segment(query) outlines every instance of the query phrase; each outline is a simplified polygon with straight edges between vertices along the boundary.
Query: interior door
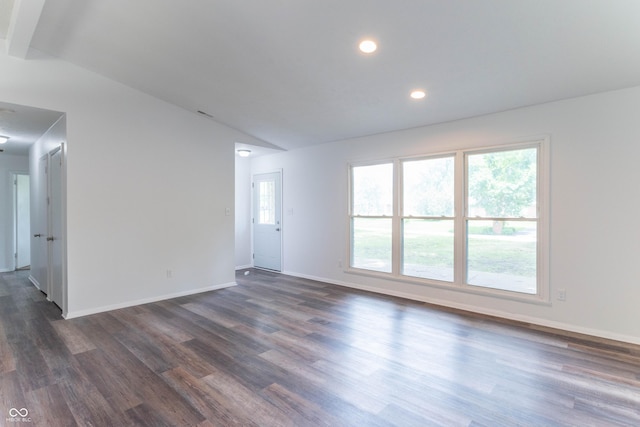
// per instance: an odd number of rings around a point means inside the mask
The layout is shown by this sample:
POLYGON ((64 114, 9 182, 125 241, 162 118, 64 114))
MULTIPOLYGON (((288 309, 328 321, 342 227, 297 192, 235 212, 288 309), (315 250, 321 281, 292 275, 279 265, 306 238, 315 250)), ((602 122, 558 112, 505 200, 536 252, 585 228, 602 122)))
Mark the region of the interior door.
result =
POLYGON ((255 175, 253 181, 253 233, 254 267, 278 271, 282 271, 282 226, 281 219, 282 203, 281 172, 255 175))
POLYGON ((31 171, 37 174, 35 178, 38 190, 34 192, 35 196, 33 200, 32 206, 34 221, 33 227, 31 231, 33 238, 32 242, 31 279, 36 286, 43 292, 49 295, 48 266, 47 240, 48 232, 48 166, 49 154, 40 157, 37 171, 31 171))
POLYGON ((30 230, 30 204, 29 175, 23 174, 16 174, 15 177, 15 237, 15 269, 24 269, 29 267, 31 263, 30 258, 31 245, 30 230))
POLYGON ((47 238, 49 257, 50 299, 65 311, 63 295, 64 293, 64 240, 63 191, 63 175, 64 143, 59 148, 50 152, 49 171, 49 234, 47 238))

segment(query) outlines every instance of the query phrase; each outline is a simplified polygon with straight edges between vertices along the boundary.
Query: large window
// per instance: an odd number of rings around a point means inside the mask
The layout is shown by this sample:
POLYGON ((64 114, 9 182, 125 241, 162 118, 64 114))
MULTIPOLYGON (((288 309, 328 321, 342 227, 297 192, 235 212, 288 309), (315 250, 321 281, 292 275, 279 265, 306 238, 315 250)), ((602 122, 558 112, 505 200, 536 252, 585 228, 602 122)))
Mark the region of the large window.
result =
POLYGON ((547 250, 546 245, 546 144, 544 140, 480 150, 466 150, 418 158, 396 159, 377 164, 351 165, 350 238, 350 268, 355 271, 369 271, 403 280, 460 288, 472 291, 505 294, 541 299, 547 298, 546 269, 547 250))
POLYGON ((405 161, 401 162, 402 174, 402 275, 448 281, 454 281, 454 204, 455 200, 454 183, 454 171, 455 157, 447 157, 405 161))
POLYGON ((393 163, 386 163, 377 165, 363 166, 352 169, 352 209, 351 228, 352 232, 351 247, 351 267, 384 272, 392 272, 392 227, 393 205, 393 163))
POLYGON ((466 155, 467 192, 466 197, 467 216, 466 221, 466 281, 469 285, 487 287, 531 294, 537 293, 536 281, 537 263, 537 148, 532 147, 497 152, 473 153, 466 155))

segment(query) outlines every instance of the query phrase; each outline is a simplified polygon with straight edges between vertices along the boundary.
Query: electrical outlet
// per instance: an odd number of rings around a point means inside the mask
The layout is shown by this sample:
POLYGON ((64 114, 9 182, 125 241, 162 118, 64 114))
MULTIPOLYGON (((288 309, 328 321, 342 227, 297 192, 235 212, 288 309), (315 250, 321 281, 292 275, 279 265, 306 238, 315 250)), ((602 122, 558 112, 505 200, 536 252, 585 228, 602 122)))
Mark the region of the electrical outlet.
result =
POLYGON ((566 289, 558 289, 557 294, 557 300, 562 301, 566 301, 566 289))

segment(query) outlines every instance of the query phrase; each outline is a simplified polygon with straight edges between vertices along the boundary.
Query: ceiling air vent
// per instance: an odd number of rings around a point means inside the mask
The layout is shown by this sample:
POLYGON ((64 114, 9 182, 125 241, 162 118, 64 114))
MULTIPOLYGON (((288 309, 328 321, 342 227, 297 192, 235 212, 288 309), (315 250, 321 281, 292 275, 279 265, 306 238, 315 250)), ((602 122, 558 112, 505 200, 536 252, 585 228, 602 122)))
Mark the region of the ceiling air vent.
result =
POLYGON ((212 119, 214 118, 213 116, 201 110, 198 110, 197 112, 202 115, 212 119))

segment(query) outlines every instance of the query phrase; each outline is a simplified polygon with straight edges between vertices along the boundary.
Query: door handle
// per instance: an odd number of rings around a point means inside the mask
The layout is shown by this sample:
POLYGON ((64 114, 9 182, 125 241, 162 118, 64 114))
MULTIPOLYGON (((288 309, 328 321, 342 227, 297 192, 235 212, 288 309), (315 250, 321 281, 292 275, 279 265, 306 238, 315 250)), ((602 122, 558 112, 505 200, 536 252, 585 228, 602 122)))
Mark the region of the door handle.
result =
POLYGON ((280 228, 276 228, 276 231, 280 231, 280 228))
POLYGON ((42 234, 41 234, 37 233, 39 234, 34 234, 33 237, 38 237, 38 238, 42 236, 42 234))
POLYGON ((48 236, 46 240, 49 241, 53 241, 56 239, 52 236, 49 237, 48 236))

